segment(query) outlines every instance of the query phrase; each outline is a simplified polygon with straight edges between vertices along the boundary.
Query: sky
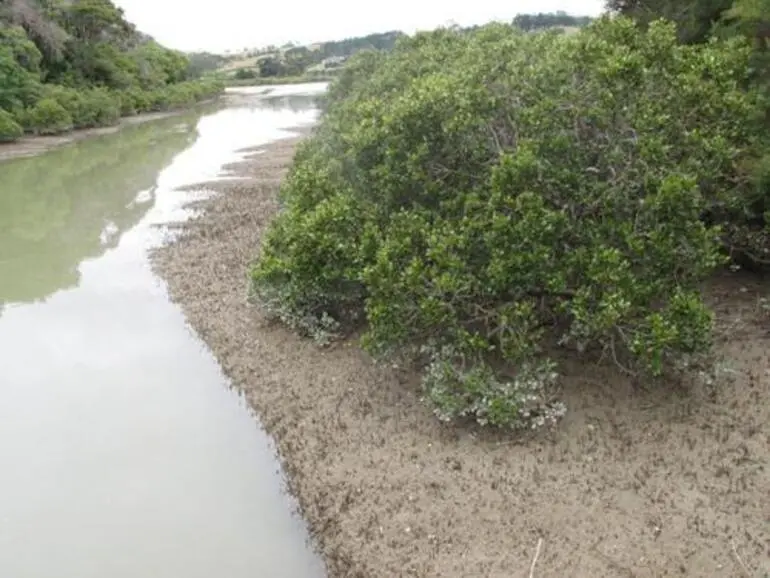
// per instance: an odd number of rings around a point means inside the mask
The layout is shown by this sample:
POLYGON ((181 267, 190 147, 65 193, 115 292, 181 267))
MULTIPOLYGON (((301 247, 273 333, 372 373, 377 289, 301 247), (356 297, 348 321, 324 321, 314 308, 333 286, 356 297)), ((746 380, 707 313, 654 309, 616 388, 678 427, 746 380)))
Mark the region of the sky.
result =
POLYGON ((598 15, 602 10, 603 0, 383 0, 374 2, 343 0, 274 0, 266 2, 255 0, 217 0, 213 1, 169 0, 113 0, 123 9, 128 20, 161 43, 179 50, 221 52, 289 43, 306 44, 392 30, 401 30, 408 33, 454 23, 461 25, 481 24, 493 20, 510 20, 518 13, 552 12, 560 10, 576 15, 598 15))

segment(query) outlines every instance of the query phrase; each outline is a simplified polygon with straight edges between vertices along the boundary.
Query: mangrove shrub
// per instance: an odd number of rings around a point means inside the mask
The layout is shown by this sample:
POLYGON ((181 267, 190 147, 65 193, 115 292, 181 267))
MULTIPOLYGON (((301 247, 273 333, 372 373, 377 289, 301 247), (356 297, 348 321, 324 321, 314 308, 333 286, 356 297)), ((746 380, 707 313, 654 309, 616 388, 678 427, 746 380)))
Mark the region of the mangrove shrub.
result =
POLYGON ((4 110, 0 109, 0 142, 8 142, 16 140, 23 135, 23 130, 10 113, 4 110))
POLYGON ((767 194, 752 171, 769 138, 761 125, 764 94, 748 85, 750 45, 739 38, 686 47, 678 44, 675 26, 659 21, 642 31, 626 18, 601 19, 575 35, 525 34, 509 26, 492 25, 467 33, 442 30, 402 40, 392 53, 355 57, 329 93, 317 133, 299 149, 281 193, 284 208, 270 229, 252 273, 254 297, 266 311, 304 333, 327 339, 365 320, 364 346, 377 357, 414 360, 424 367, 426 393, 442 419, 470 416, 482 423, 529 427, 555 419, 564 410, 548 396, 558 372, 553 353, 558 347, 610 360, 626 371, 661 375, 709 349, 712 315, 700 296, 699 284, 725 261, 724 246, 746 244, 745 233, 760 222, 767 194))
POLYGON ((72 116, 64 107, 55 100, 51 98, 44 98, 37 103, 34 107, 27 112, 25 119, 28 126, 34 133, 41 135, 49 135, 62 133, 73 129, 74 123, 72 116))

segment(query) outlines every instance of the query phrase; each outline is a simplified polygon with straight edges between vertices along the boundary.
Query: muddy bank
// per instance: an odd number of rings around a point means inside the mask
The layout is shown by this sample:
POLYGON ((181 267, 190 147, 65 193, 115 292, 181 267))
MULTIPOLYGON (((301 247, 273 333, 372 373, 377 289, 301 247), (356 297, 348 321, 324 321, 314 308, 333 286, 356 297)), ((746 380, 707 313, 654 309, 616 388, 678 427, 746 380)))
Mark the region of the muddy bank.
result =
POLYGON ((248 263, 255 257, 265 227, 277 210, 276 193, 298 139, 277 142, 231 169, 243 180, 207 185, 220 193, 202 204, 203 215, 185 226, 181 240, 155 254, 155 264, 194 328, 210 346, 235 385, 242 390, 276 441, 291 483, 332 576, 379 577, 409 576, 442 577, 639 577, 672 576, 711 577, 763 576, 770 566, 770 342, 754 289, 713 292, 725 336, 718 352, 730 359, 716 381, 663 389, 630 383, 611 370, 568 363, 563 396, 570 413, 556 431, 523 438, 440 425, 420 400, 420 391, 410 376, 376 366, 350 342, 325 351, 262 319, 246 302, 248 263))
MULTIPOLYGON (((141 114, 122 118, 118 124, 111 126, 88 129, 80 129, 58 135, 26 136, 12 143, 0 143, 0 162, 18 158, 37 156, 53 149, 92 137, 113 134, 128 126, 146 123, 187 113, 194 109, 186 109, 164 112, 141 114)), ((196 108, 215 102, 211 100, 195 106, 196 108)))

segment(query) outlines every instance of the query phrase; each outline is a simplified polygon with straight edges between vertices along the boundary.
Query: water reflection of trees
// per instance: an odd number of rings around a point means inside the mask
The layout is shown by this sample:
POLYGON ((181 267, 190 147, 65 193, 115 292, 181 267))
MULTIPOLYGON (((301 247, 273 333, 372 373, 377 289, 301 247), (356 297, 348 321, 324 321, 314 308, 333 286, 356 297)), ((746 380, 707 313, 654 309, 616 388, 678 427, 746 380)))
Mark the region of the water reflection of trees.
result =
POLYGON ((115 240, 126 230, 136 224, 153 203, 132 203, 138 193, 153 188, 158 174, 174 157, 194 141, 198 115, 187 115, 125 128, 116 134, 82 141, 35 158, 23 159, 0 164, 0 312, 4 302, 29 301, 43 298, 55 291, 78 283, 78 264, 86 258, 99 256, 106 248, 100 237, 105 225, 112 223, 115 240))
POLYGON ((298 94, 290 95, 272 96, 268 95, 260 98, 255 102, 255 106, 259 108, 268 108, 272 110, 288 110, 292 112, 304 112, 318 107, 319 95, 298 94))

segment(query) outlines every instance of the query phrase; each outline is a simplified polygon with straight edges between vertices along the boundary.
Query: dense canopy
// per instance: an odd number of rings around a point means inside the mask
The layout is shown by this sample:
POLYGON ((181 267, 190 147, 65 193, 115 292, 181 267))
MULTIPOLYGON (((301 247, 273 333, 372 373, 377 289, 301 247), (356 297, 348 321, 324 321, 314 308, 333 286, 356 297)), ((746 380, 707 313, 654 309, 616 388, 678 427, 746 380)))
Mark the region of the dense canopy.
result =
POLYGON ((330 90, 320 127, 298 153, 282 192, 284 209, 267 236, 252 274, 254 297, 266 312, 302 332, 326 341, 363 325, 363 345, 377 357, 412 361, 423 369, 425 391, 441 418, 472 417, 483 423, 531 427, 555 419, 564 409, 548 393, 558 374, 559 350, 609 361, 628 373, 658 375, 685 368, 709 349, 713 316, 700 293, 700 284, 729 259, 739 255, 756 265, 770 256, 766 221, 769 208, 767 92, 754 78, 752 41, 738 34, 695 45, 681 44, 676 23, 643 22, 620 17, 600 19, 576 34, 525 33, 515 26, 491 25, 471 31, 441 30, 401 40, 391 54, 368 52, 354 57, 330 90))
POLYGON ((189 60, 184 54, 165 48, 136 30, 110 0, 3 0, 0 4, 0 140, 11 140, 19 136, 19 128, 34 133, 56 133, 72 129, 112 124, 122 115, 180 107, 214 95, 222 88, 216 83, 193 80, 189 60))

